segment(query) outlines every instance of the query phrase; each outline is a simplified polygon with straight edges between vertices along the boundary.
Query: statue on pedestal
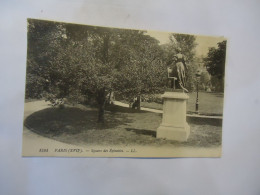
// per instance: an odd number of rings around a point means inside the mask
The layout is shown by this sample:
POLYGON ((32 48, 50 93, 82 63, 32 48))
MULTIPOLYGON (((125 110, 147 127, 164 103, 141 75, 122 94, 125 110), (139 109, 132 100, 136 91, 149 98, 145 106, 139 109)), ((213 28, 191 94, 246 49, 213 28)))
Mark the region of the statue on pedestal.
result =
POLYGON ((171 66, 167 68, 168 74, 168 81, 167 86, 171 81, 171 88, 169 92, 168 90, 162 95, 163 101, 163 111, 162 122, 157 129, 156 134, 156 138, 160 138, 165 139, 179 141, 187 141, 190 134, 190 127, 186 120, 186 111, 187 101, 190 97, 186 94, 182 92, 188 93, 188 90, 186 88, 186 72, 187 68, 184 55, 181 53, 181 49, 178 47, 176 54, 173 58, 171 66), (176 84, 175 81, 179 81, 176 84))
POLYGON ((188 69, 186 65, 185 57, 182 53, 180 48, 177 48, 177 53, 174 57, 172 66, 167 68, 168 76, 168 80, 172 81, 171 82, 171 86, 169 87, 175 90, 176 89, 181 89, 185 92, 188 93, 188 91, 186 88, 186 80, 187 82, 186 75, 186 70, 188 69), (176 85, 175 83, 176 79, 178 81, 176 85))

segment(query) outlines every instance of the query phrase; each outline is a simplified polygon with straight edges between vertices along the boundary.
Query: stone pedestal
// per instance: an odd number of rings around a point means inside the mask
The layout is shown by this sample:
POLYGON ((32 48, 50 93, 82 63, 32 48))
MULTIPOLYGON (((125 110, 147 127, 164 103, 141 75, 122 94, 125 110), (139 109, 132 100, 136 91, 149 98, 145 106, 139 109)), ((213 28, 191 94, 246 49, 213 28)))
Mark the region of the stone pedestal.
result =
POLYGON ((163 101, 164 99, 163 108, 163 115, 162 122, 157 130, 156 137, 159 138, 165 138, 169 140, 183 141, 187 141, 188 137, 190 133, 190 128, 187 122, 186 121, 186 100, 189 98, 188 95, 182 92, 166 92, 162 95, 163 101))

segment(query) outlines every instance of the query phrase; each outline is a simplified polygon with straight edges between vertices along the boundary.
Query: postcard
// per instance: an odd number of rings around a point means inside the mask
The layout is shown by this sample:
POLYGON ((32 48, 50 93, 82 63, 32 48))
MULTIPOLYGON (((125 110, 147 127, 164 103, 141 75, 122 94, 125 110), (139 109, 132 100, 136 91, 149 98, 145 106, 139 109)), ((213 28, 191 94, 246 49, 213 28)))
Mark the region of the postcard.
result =
POLYGON ((26 77, 22 156, 85 157, 125 157, 158 158, 181 157, 220 157, 222 150, 222 130, 226 49, 227 40, 221 36, 217 37, 145 30, 103 27, 35 19, 28 19, 26 77))

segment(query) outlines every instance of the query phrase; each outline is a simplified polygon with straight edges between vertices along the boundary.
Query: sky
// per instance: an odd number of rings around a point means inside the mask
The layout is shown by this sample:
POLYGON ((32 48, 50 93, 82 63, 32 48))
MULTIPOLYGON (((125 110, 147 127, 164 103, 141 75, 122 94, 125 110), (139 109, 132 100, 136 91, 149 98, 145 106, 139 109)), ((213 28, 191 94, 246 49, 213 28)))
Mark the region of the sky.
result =
MULTIPOLYGON (((223 37, 205 36, 194 35, 196 36, 196 41, 198 45, 197 44, 196 50, 196 54, 199 56, 203 55, 206 56, 208 52, 208 48, 211 47, 217 47, 217 43, 222 41, 226 39, 223 37)), ((164 44, 169 42, 169 35, 172 33, 167 32, 149 31, 147 31, 147 34, 155 38, 160 41, 160 44, 164 44)))

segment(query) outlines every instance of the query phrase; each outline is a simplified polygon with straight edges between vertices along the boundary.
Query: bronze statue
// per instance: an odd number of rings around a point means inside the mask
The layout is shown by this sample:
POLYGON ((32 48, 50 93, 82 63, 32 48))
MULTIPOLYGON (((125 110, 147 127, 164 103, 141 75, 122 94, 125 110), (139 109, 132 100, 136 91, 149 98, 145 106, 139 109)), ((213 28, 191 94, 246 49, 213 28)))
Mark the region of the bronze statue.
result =
POLYGON ((175 83, 176 80, 178 80, 177 87, 183 90, 188 93, 188 91, 186 88, 186 81, 187 83, 186 74, 186 70, 188 69, 186 64, 185 57, 181 52, 181 49, 179 48, 177 48, 177 54, 175 55, 174 56, 173 62, 174 66, 172 67, 168 67, 167 72, 168 70, 168 79, 172 80, 171 81, 171 88, 175 89, 176 88, 175 83))

